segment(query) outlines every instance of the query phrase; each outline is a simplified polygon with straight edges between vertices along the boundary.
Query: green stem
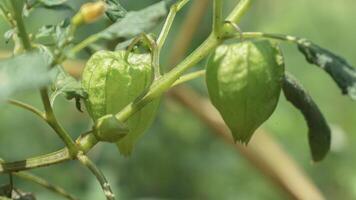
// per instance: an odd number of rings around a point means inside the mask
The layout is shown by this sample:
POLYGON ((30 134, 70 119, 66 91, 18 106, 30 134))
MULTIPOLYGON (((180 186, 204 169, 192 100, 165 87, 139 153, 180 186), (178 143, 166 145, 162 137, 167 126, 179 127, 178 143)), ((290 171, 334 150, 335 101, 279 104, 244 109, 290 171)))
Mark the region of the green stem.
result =
POLYGON ((77 156, 78 160, 90 170, 95 176, 99 182, 105 195, 107 200, 115 200, 115 197, 108 182, 106 178, 99 168, 85 155, 81 152, 79 152, 77 156))
POLYGON ((177 13, 185 4, 189 2, 189 0, 181 0, 178 2, 171 6, 170 10, 163 27, 156 42, 157 44, 157 49, 160 51, 162 49, 163 45, 165 42, 172 25, 175 17, 177 13))
POLYGON ((33 49, 32 48, 30 41, 30 40, 26 31, 24 23, 22 17, 22 9, 20 1, 16 0, 12 0, 10 1, 14 12, 13 13, 16 23, 18 29, 18 33, 23 45, 24 49, 29 50, 33 49))
POLYGON ((232 11, 228 16, 225 21, 229 21, 234 22, 237 24, 239 23, 242 17, 247 11, 251 5, 254 0, 241 0, 232 11))
POLYGON ((69 55, 73 56, 74 55, 78 53, 80 51, 85 48, 89 45, 95 42, 101 38, 100 33, 101 32, 94 34, 88 37, 81 42, 76 45, 69 51, 69 55))
POLYGON ((22 172, 18 172, 14 173, 14 175, 20 178, 30 181, 39 185, 53 192, 70 200, 78 200, 78 199, 74 197, 63 189, 63 188, 60 187, 52 184, 46 180, 42 178, 37 176, 30 173, 22 172))
POLYGON ((215 35, 220 36, 221 32, 221 28, 223 23, 222 20, 222 9, 223 5, 222 0, 214 0, 213 3, 213 25, 212 29, 215 34, 215 35))
POLYGON ((58 151, 48 154, 31 158, 25 160, 12 162, 8 162, 0 163, 0 173, 4 173, 13 172, 31 169, 41 167, 52 165, 54 164, 63 162, 71 159, 71 157, 67 148, 65 148, 58 151))
POLYGON ((44 113, 43 112, 28 104, 24 103, 23 102, 11 99, 10 98, 7 102, 10 104, 14 105, 27 110, 35 114, 45 121, 47 122, 47 120, 44 113))
MULTIPOLYGON (((76 155, 77 151, 77 149, 74 142, 69 135, 61 126, 56 119, 54 114, 49 100, 48 93, 46 87, 40 89, 41 96, 44 107, 46 112, 45 115, 46 118, 48 123, 55 131, 65 143, 69 149, 71 155, 76 155)), ((32 48, 26 29, 23 22, 22 15, 22 9, 21 5, 18 0, 10 0, 11 4, 13 8, 15 18, 18 29, 18 33, 21 39, 23 46, 26 51, 30 51, 32 48)))
MULTIPOLYGON (((241 0, 235 7, 225 20, 226 21, 228 21, 237 24, 241 21, 242 16, 246 13, 249 8, 254 0, 241 0)), ((235 31, 236 32, 235 28, 231 27, 231 24, 227 23, 223 24, 222 33, 225 37, 229 37, 229 35, 234 35, 235 31)))
POLYGON ((50 102, 47 90, 46 88, 43 88, 40 90, 41 94, 42 102, 43 102, 46 114, 46 118, 48 122, 48 123, 54 130, 57 134, 62 140, 68 148, 71 156, 74 158, 78 151, 76 144, 70 136, 65 130, 58 122, 55 116, 51 105, 50 102))
POLYGON ((174 87, 181 84, 186 82, 197 78, 205 75, 205 70, 200 70, 198 71, 186 74, 182 76, 177 80, 174 83, 171 87, 174 87))
POLYGON ((267 33, 259 32, 246 32, 244 33, 243 34, 243 38, 267 38, 272 39, 279 40, 287 42, 290 42, 295 44, 299 44, 304 41, 306 40, 298 37, 282 34, 267 33))

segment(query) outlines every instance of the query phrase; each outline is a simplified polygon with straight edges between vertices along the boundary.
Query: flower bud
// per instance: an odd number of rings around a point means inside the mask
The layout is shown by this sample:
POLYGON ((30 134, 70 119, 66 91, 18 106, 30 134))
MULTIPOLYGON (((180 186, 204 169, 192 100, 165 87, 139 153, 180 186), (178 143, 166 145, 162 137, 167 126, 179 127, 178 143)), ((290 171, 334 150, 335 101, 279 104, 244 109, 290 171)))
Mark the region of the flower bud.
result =
POLYGON ((101 17, 104 13, 106 9, 106 5, 104 2, 100 1, 96 2, 90 3, 87 3, 81 6, 80 10, 73 18, 72 23, 76 25, 79 25, 84 23, 86 24, 91 23, 95 21, 101 17))

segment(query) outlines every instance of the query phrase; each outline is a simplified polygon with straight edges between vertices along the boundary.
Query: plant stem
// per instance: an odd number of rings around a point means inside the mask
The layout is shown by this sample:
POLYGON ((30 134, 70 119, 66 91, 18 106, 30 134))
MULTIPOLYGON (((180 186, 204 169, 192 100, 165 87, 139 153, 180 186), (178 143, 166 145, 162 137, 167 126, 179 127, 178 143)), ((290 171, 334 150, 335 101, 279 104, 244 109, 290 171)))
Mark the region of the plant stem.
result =
POLYGON ((93 43, 100 39, 101 35, 100 37, 100 32, 95 34, 94 34, 88 37, 76 45, 71 49, 70 48, 69 55, 73 56, 86 47, 92 43, 93 43))
POLYGON ((13 105, 27 110, 35 114, 45 121, 47 122, 47 120, 44 113, 43 112, 28 104, 24 103, 23 102, 11 99, 10 99, 7 101, 8 103, 13 105))
POLYGON ((51 105, 50 102, 47 90, 46 88, 43 88, 40 90, 41 94, 42 102, 43 102, 46 114, 47 115, 45 115, 49 125, 54 129, 57 134, 62 140, 68 148, 71 156, 73 157, 77 154, 78 150, 75 143, 68 133, 65 130, 58 122, 55 116, 51 105))
POLYGON ((0 173, 4 173, 13 172, 31 169, 41 167, 47 166, 66 161, 67 160, 71 159, 71 157, 67 148, 65 148, 58 151, 48 154, 31 158, 25 160, 12 162, 8 162, 0 163, 0 173))
POLYGON ((160 53, 160 52, 165 42, 172 25, 175 17, 177 13, 185 4, 189 2, 189 0, 181 0, 178 2, 171 6, 170 10, 163 27, 156 42, 157 43, 158 55, 159 57, 160 53))
POLYGON ((225 21, 230 21, 238 24, 240 21, 242 17, 247 11, 251 5, 254 0, 240 0, 240 2, 239 2, 228 16, 225 21))
MULTIPOLYGON (((225 21, 227 21, 238 24, 242 18, 249 8, 254 0, 241 0, 235 7, 232 11, 228 16, 225 21)), ((237 31, 232 27, 231 28, 231 24, 229 24, 225 23, 222 29, 223 29, 222 32, 225 36, 231 35, 235 35, 233 34, 237 31)))
POLYGON ((63 188, 52 184, 46 180, 33 174, 24 172, 17 172, 13 174, 20 178, 30 181, 39 185, 53 192, 70 200, 79 200, 75 197, 74 197, 63 189, 63 188))
POLYGON ((81 152, 79 152, 77 156, 78 160, 90 170, 95 176, 99 182, 105 195, 107 200, 115 200, 115 197, 111 189, 110 185, 107 180, 103 173, 100 170, 88 157, 81 152))
MULTIPOLYGON (((64 142, 67 146, 72 156, 76 155, 77 151, 76 145, 69 135, 61 126, 58 122, 53 112, 49 99, 47 89, 46 87, 40 89, 41 96, 43 104, 44 104, 45 112, 45 116, 49 125, 50 125, 64 142)), ((11 4, 13 8, 13 12, 16 22, 18 29, 18 33, 21 39, 23 46, 26 51, 31 51, 32 49, 29 38, 24 25, 22 17, 22 9, 21 5, 18 0, 10 0, 11 4)))
POLYGON ((23 22, 22 15, 22 9, 20 1, 16 0, 12 0, 10 1, 13 9, 13 14, 16 21, 16 24, 18 29, 18 33, 23 45, 24 49, 29 50, 33 49, 32 48, 30 41, 23 22))
POLYGON ((267 38, 272 39, 279 40, 287 42, 292 42, 290 43, 298 44, 306 40, 306 39, 301 38, 293 36, 282 34, 267 33, 259 32, 245 32, 242 34, 244 38, 267 38))
POLYGON ((183 83, 197 78, 205 75, 205 70, 200 70, 198 71, 186 74, 182 76, 177 80, 174 83, 171 87, 174 87, 183 83))
POLYGON ((212 29, 215 35, 220 36, 221 32, 221 27, 223 23, 222 20, 222 9, 223 5, 222 0, 214 0, 213 3, 213 24, 212 29))

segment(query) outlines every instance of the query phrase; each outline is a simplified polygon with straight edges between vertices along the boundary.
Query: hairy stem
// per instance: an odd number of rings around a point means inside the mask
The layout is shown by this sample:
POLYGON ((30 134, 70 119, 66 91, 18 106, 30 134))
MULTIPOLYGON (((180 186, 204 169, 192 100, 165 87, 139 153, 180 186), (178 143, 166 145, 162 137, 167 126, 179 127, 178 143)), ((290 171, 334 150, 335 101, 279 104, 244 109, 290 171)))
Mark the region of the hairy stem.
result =
POLYGON ((110 185, 107 180, 103 173, 100 170, 88 157, 81 152, 79 152, 77 156, 78 160, 90 170, 95 176, 99 182, 105 195, 107 200, 115 200, 115 197, 111 189, 110 185))
POLYGON ((30 173, 22 172, 15 172, 17 173, 12 173, 16 176, 25 180, 27 180, 39 185, 61 196, 67 199, 72 200, 78 200, 78 199, 67 192, 61 187, 55 185, 42 178, 30 173))

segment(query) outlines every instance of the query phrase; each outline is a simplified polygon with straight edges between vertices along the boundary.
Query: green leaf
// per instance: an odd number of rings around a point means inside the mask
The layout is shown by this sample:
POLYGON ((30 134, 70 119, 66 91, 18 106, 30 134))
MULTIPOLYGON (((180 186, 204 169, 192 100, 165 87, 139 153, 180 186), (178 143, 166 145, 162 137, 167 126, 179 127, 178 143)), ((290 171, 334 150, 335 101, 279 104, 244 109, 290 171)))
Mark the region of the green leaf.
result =
POLYGON ((121 5, 118 0, 106 0, 107 8, 107 9, 105 13, 109 19, 113 22, 115 22, 120 19, 121 19, 125 16, 127 12, 121 5))
POLYGON ((285 96, 295 107, 301 111, 307 123, 309 129, 308 134, 309 144, 313 160, 318 161, 322 160, 326 155, 330 149, 331 137, 331 132, 327 122, 316 104, 311 97, 306 91, 298 82, 295 78, 290 75, 286 74, 284 81, 283 87, 283 91, 285 96))
POLYGON ((50 101, 51 99, 51 104, 53 105, 55 100, 58 95, 62 95, 68 100, 75 99, 76 103, 76 107, 78 110, 82 112, 80 101, 82 99, 86 99, 88 95, 87 94, 82 88, 81 84, 82 83, 76 80, 76 79, 65 72, 61 71, 57 76, 55 83, 54 81, 53 89, 54 91, 51 96, 50 101))
POLYGON ((135 37, 141 33, 149 31, 152 29, 164 19, 168 11, 167 6, 164 2, 160 2, 155 4, 138 11, 131 11, 126 14, 125 17, 115 23, 100 33, 100 38, 106 39, 110 40, 118 38, 123 39, 129 39, 135 37))
POLYGON ((4 60, 0 61, 0 101, 4 100, 14 93, 21 91, 40 87, 50 83, 51 79, 53 75, 54 71, 48 73, 48 66, 47 57, 43 53, 37 52, 32 53, 28 53, 20 55, 4 60))
POLYGON ((236 44, 222 45, 217 48, 208 61, 206 72, 206 81, 210 98, 213 104, 221 114, 225 122, 231 131, 235 140, 245 143, 248 143, 253 133, 262 123, 268 119, 275 109, 279 99, 284 73, 284 65, 283 58, 277 44, 271 42, 267 40, 261 40, 259 41, 249 41, 236 44))
POLYGON ((300 40, 302 41, 298 41, 298 47, 299 51, 303 54, 308 62, 312 64, 316 65, 320 67, 328 73, 333 79, 341 90, 343 94, 350 95, 351 99, 356 100, 356 69, 349 64, 345 59, 309 41, 305 40, 300 40))
POLYGON ((49 40, 53 43, 58 47, 59 47, 63 46, 64 42, 69 31, 70 18, 66 18, 66 19, 62 21, 58 24, 54 25, 47 25, 40 27, 38 31, 35 36, 36 39, 40 39, 45 38, 49 40))

